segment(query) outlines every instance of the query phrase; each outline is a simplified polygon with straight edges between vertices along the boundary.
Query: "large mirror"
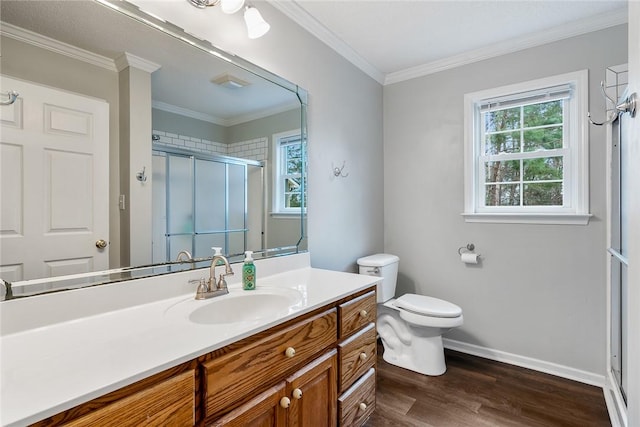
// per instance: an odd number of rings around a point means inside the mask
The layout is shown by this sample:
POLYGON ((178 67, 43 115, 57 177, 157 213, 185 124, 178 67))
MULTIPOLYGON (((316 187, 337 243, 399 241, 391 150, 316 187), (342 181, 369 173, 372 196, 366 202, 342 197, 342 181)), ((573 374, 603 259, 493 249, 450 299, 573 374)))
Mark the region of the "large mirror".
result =
POLYGON ((147 14, 130 3, 115 0, 45 1, 1 1, 2 92, 19 91, 17 102, 1 106, 2 211, 0 218, 0 278, 12 285, 8 297, 13 297, 175 271, 205 265, 216 246, 234 260, 250 249, 259 257, 305 251, 306 92, 294 84, 192 36, 172 24, 147 14))

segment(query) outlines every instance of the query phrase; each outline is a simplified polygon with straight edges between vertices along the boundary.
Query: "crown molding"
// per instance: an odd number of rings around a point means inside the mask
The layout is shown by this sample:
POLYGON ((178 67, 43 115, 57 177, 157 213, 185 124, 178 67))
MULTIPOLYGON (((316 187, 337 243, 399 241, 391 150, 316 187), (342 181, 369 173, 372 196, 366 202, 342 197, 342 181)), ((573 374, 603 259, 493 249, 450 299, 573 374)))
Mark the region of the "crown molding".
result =
POLYGON ((367 61, 348 45, 323 25, 293 0, 266 0, 273 6, 292 20, 346 59, 366 74, 382 85, 385 79, 385 75, 367 61))
POLYGON ((232 119, 224 119, 216 116, 210 115, 159 101, 153 100, 152 105, 153 108, 207 122, 226 127, 232 126, 267 117, 276 114, 288 111, 296 108, 300 108, 299 102, 293 102, 276 107, 261 111, 257 113, 243 115, 235 117, 232 119))
POLYGON ((622 8, 607 13, 570 23, 548 30, 516 38, 489 46, 463 53, 399 71, 387 74, 384 83, 386 85, 408 80, 487 59, 546 44, 568 38, 626 23, 628 19, 626 8, 622 8))
POLYGON ((130 67, 142 70, 151 74, 161 68, 160 65, 153 62, 126 52, 123 53, 123 54, 116 58, 114 62, 118 72, 119 72, 128 67, 130 67))
POLYGON ((1 22, 0 29, 1 35, 44 49, 87 63, 112 71, 117 71, 116 67, 112 59, 81 49, 77 47, 39 34, 16 26, 5 22, 1 22))
POLYGON ((386 74, 386 75, 372 65, 307 12, 293 0, 266 0, 273 6, 342 56, 375 80, 384 85, 396 83, 427 75, 490 58, 549 43, 595 31, 626 23, 628 20, 626 8, 622 8, 543 31, 528 35, 515 38, 489 46, 430 62, 403 70, 386 74))
POLYGON ((174 105, 159 101, 153 99, 152 104, 152 108, 195 119, 211 123, 222 126, 228 126, 227 120, 221 118, 174 105))

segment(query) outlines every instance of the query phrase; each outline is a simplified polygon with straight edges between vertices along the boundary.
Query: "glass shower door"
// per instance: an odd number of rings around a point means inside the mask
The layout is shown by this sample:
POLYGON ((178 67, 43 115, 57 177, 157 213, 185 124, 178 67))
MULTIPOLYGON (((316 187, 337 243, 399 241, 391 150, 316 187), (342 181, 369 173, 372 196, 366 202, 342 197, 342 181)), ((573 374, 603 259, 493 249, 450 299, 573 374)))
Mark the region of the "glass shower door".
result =
POLYGON ((628 238, 629 233, 628 198, 630 191, 629 173, 630 169, 626 134, 629 126, 629 116, 622 114, 612 125, 612 129, 611 196, 611 240, 609 249, 611 268, 611 332, 611 370, 626 404, 628 382, 627 384, 628 364, 627 358, 628 293, 628 238))

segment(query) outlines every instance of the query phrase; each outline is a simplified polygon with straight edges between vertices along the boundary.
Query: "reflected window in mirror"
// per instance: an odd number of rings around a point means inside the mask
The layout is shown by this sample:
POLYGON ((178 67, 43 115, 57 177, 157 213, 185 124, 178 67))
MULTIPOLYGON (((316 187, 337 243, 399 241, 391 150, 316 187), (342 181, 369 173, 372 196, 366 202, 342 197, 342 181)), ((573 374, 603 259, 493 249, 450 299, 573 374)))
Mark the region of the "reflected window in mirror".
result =
POLYGON ((272 213, 276 215, 299 214, 306 211, 306 188, 303 182, 303 173, 306 163, 306 151, 303 146, 300 130, 298 129, 273 135, 274 157, 273 155, 274 183, 272 213))

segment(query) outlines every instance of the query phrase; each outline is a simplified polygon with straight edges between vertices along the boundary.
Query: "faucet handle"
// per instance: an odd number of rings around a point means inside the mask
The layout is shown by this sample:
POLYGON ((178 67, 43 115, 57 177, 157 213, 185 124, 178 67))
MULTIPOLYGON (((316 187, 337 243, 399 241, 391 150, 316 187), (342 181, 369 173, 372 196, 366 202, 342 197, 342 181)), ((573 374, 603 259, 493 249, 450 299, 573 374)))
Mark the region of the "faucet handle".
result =
MULTIPOLYGON (((220 274, 219 279, 217 284, 217 288, 218 290, 227 289, 227 284, 225 278, 223 277, 229 274, 220 274)), ((233 273, 232 271, 231 276, 233 273)))
POLYGON ((206 295, 210 292, 209 286, 204 278, 202 278, 198 280, 190 280, 189 283, 192 284, 198 283, 195 300, 196 299, 197 300, 206 299, 206 295))

